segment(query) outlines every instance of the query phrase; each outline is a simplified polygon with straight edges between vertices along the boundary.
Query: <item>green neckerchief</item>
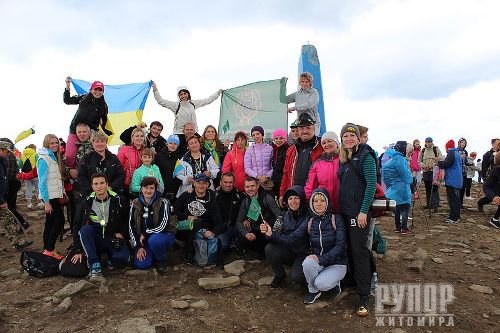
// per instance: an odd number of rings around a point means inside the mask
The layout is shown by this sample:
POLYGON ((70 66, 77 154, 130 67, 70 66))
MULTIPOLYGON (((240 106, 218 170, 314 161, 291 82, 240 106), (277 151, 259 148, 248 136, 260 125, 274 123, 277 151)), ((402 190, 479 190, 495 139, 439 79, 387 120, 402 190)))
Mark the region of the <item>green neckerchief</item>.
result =
POLYGON ((216 149, 216 142, 215 140, 211 143, 210 143, 207 141, 204 142, 204 147, 212 156, 217 166, 220 167, 220 161, 218 153, 216 149))

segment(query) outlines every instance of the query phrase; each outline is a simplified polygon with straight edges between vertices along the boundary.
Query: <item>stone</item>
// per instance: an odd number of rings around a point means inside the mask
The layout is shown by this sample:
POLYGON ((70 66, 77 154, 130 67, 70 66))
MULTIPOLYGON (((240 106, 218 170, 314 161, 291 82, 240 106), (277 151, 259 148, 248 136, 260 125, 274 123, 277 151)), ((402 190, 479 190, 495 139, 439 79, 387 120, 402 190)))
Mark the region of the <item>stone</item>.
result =
POLYGON ((61 314, 64 313, 71 307, 72 303, 71 297, 66 297, 54 310, 53 312, 57 314, 61 314))
POLYGON ((418 272, 422 272, 423 268, 423 266, 424 262, 421 260, 415 260, 408 265, 408 269, 412 271, 418 272))
POLYGON ((108 294, 109 292, 109 287, 105 285, 105 281, 103 281, 100 285, 99 290, 99 294, 108 294))
POLYGON ((185 309, 189 307, 189 303, 187 301, 179 300, 181 301, 175 300, 171 300, 170 304, 172 308, 177 309, 185 309))
POLYGON ((259 279, 257 283, 259 287, 260 286, 265 286, 270 285, 272 281, 275 278, 272 276, 267 276, 259 279))
POLYGON ((400 240, 400 237, 399 236, 387 235, 385 236, 384 236, 387 240, 391 240, 395 241, 400 240))
POLYGON ((489 287, 475 284, 471 285, 468 288, 473 291, 486 294, 491 294, 493 293, 493 289, 489 287))
POLYGON ((190 304, 189 306, 192 308, 196 309, 207 310, 209 309, 209 303, 205 300, 201 300, 190 304))
POLYGON ((133 305, 137 304, 137 301, 133 300, 126 300, 122 303, 129 305, 133 305))
POLYGON ((318 301, 314 303, 306 305, 305 308, 309 310, 316 310, 324 308, 330 305, 330 303, 325 301, 318 301))
POLYGON ((455 251, 452 249, 447 248, 443 248, 438 250, 441 252, 446 253, 452 253, 455 251))
POLYGON ((20 269, 12 268, 10 268, 6 270, 1 272, 0 275, 2 277, 10 277, 17 276, 21 275, 21 273, 20 269))
POLYGON ((198 285, 203 288, 206 289, 218 289, 237 286, 240 285, 240 278, 237 276, 229 276, 231 277, 223 278, 199 278, 198 281, 198 285))
POLYGON ((75 283, 71 283, 67 285, 63 288, 54 294, 54 297, 61 299, 63 299, 71 296, 76 294, 96 287, 95 285, 91 283, 84 280, 81 280, 75 283))
POLYGON ((447 230, 450 228, 447 226, 436 225, 431 228, 443 230, 447 230))
POLYGON ((467 260, 463 262, 467 265, 475 265, 477 264, 476 261, 472 260, 467 260))
POLYGON ((422 234, 416 234, 415 233, 414 238, 420 240, 425 240, 426 238, 426 236, 422 234))
POLYGON ((472 218, 467 218, 466 221, 470 223, 476 223, 476 220, 472 218))
POLYGON ((488 254, 484 253, 480 253, 478 256, 478 258, 484 261, 493 261, 495 260, 494 257, 488 254))
POLYGON ((437 257, 433 257, 435 258, 432 258, 432 261, 436 263, 441 264, 444 262, 442 258, 437 257))
POLYGON ((413 256, 418 260, 422 260, 422 261, 426 259, 427 257, 427 251, 421 248, 419 248, 414 252, 413 256))
POLYGON ((246 263, 251 264, 261 264, 262 262, 261 260, 255 259, 254 260, 246 261, 246 263))
POLYGON ((156 329, 155 326, 151 325, 147 319, 143 318, 131 318, 123 320, 118 326, 117 331, 119 333, 156 333, 156 329))
POLYGON ((400 254, 399 258, 403 260, 414 260, 415 258, 412 254, 405 252, 404 252, 400 254))
POLYGON ((150 272, 147 270, 132 269, 125 272, 125 275, 130 276, 144 276, 149 274, 150 272))
POLYGON ((482 316, 483 318, 487 319, 490 317, 485 313, 483 313, 482 316))
POLYGON ((232 275, 239 276, 245 272, 245 261, 243 260, 236 260, 228 264, 224 265, 224 269, 227 273, 232 275))
POLYGON ((440 244, 451 246, 467 248, 471 247, 470 246, 466 244, 461 242, 451 241, 441 241, 440 244))
POLYGON ((180 299, 181 300, 186 300, 184 301, 192 300, 193 298, 193 296, 191 295, 183 295, 185 296, 181 296, 180 299))
POLYGON ((476 227, 482 230, 490 230, 490 227, 484 225, 478 224, 476 224, 476 227))
POLYGON ((406 331, 400 328, 396 328, 392 330, 391 329, 391 333, 406 333, 406 331))
POLYGON ((492 314, 496 316, 500 316, 500 308, 499 308, 492 306, 490 308, 492 314))
POLYGON ((465 249, 460 252, 467 254, 470 254, 472 251, 468 249, 465 249))

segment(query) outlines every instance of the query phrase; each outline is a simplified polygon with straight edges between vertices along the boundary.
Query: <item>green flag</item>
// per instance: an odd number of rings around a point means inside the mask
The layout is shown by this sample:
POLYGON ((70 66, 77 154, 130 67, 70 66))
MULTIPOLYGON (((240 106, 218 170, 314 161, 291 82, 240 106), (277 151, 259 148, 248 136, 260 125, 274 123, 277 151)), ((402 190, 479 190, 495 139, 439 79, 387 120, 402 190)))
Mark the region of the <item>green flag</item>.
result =
POLYGON ((247 213, 247 217, 252 220, 255 221, 257 221, 258 220, 261 213, 261 208, 259 204, 256 196, 255 196, 253 197, 252 197, 250 205, 247 213))
POLYGON ((222 96, 220 111, 220 118, 218 131, 227 135, 228 138, 232 138, 236 132, 243 131, 248 133, 251 128, 256 125, 262 126, 267 134, 271 135, 273 131, 279 128, 287 129, 287 110, 286 87, 287 77, 275 80, 257 82, 225 90, 222 96))

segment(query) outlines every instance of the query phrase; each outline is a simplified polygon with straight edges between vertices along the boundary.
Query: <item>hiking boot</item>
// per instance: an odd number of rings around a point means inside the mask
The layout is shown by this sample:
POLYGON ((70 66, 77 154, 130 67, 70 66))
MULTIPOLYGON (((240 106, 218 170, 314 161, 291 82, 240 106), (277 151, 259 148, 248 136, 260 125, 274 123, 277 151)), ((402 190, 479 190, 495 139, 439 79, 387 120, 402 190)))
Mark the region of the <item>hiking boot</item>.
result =
POLYGON ((456 220, 450 219, 452 218, 447 218, 445 221, 445 223, 450 224, 457 224, 460 220, 461 219, 456 220))
POLYGON ((98 262, 91 264, 90 275, 90 279, 97 278, 99 278, 103 276, 102 271, 101 264, 98 262))
POLYGON ((321 296, 321 292, 319 291, 316 293, 314 293, 308 292, 304 298, 303 303, 306 304, 312 304, 321 296))
POLYGON ((61 255, 59 255, 56 251, 52 251, 44 250, 43 253, 44 255, 52 257, 58 260, 61 260, 65 257, 61 255))
POLYGON ((29 228, 30 226, 29 222, 25 220, 21 222, 20 222, 23 229, 25 229, 25 230, 29 228))
POLYGON ((484 210, 483 205, 478 204, 477 208, 478 206, 478 211, 480 212, 484 212, 484 210))
POLYGON ((278 288, 280 287, 282 283, 285 278, 285 276, 275 276, 272 281, 270 285, 271 288, 278 288))
POLYGON ((166 272, 167 268, 167 263, 164 259, 163 261, 159 261, 158 260, 156 269, 159 274, 162 274, 166 272))
POLYGON ((32 240, 24 240, 14 245, 15 249, 18 250, 23 250, 25 248, 30 246, 33 242, 32 240))
POLYGON ((368 296, 362 296, 359 303, 358 308, 356 312, 357 315, 363 317, 368 316, 369 312, 369 303, 368 296))
POLYGON ((412 233, 410 229, 402 229, 400 233, 402 234, 400 235, 411 235, 412 233))
POLYGON ((491 218, 489 222, 489 224, 498 229, 500 229, 500 221, 497 219, 491 218))

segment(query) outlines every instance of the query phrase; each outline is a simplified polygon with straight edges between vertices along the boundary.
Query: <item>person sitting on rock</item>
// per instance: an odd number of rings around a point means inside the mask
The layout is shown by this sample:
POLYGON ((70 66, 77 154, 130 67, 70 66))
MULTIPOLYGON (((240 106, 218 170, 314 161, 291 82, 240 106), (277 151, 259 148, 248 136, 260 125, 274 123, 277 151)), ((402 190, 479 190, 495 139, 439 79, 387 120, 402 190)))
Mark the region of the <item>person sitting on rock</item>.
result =
POLYGON ((142 179, 140 186, 140 192, 137 198, 133 200, 131 207, 129 219, 129 229, 131 242, 135 249, 134 264, 138 269, 147 269, 156 263, 158 273, 163 273, 166 269, 166 263, 168 251, 174 243, 175 237, 175 227, 172 223, 170 213, 170 205, 168 199, 162 198, 162 194, 158 190, 158 180, 154 177, 146 177, 142 179))
POLYGON ((112 264, 122 265, 127 263, 129 258, 129 251, 126 242, 125 237, 128 233, 128 212, 127 207, 122 202, 119 195, 108 188, 108 179, 106 173, 96 173, 91 176, 92 191, 94 191, 87 197, 77 213, 80 215, 75 221, 75 227, 74 245, 76 249, 76 254, 71 258, 71 262, 75 264, 81 262, 84 250, 86 256, 91 278, 98 278, 102 276, 100 256, 103 253, 107 253, 108 261, 112 264))

